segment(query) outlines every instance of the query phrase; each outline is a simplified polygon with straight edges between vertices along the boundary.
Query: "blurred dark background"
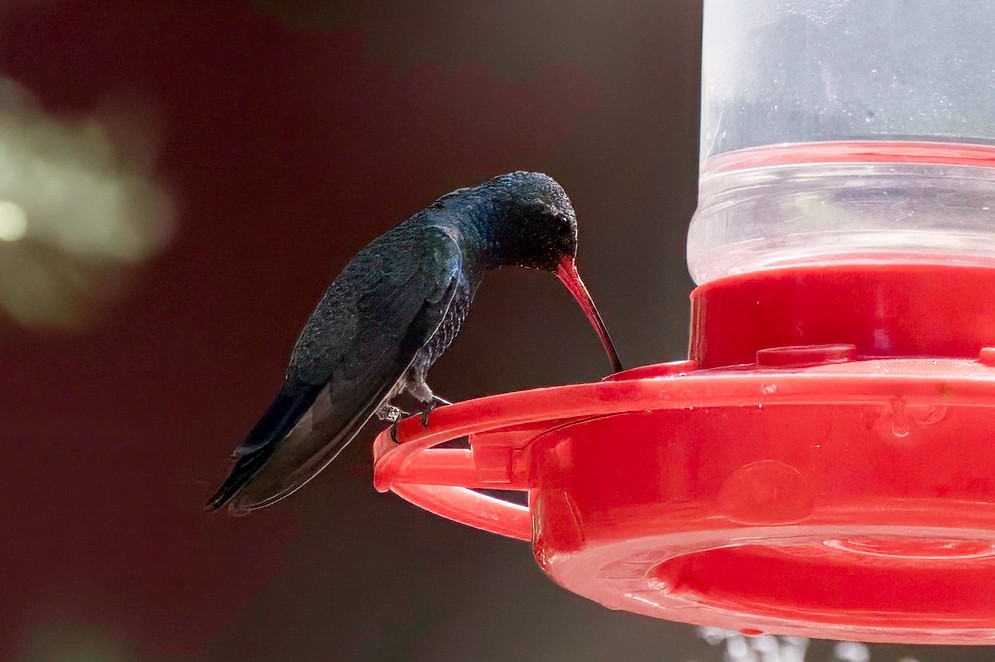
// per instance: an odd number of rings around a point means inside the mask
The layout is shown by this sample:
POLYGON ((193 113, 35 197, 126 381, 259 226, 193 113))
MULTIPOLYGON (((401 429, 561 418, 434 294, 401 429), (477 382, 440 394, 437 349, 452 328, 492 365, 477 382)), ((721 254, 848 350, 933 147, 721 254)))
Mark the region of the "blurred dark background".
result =
MULTIPOLYGON (((332 277, 371 238, 443 193, 515 169, 542 170, 555 176, 571 195, 581 223, 579 265, 629 366, 684 357, 688 314, 684 241, 696 194, 700 1, 590 3, 554 1, 364 3, 324 0, 175 2, 17 0, 0 3, 0 493, 0 659, 55 660, 719 660, 724 649, 701 640, 694 628, 606 610, 557 588, 535 567, 528 546, 442 521, 371 487, 370 429, 332 466, 296 496, 242 520, 205 514, 200 507, 226 471, 228 454, 270 400, 299 327, 332 277)), ((433 388, 452 399, 600 378, 606 369, 603 353, 576 305, 549 275, 508 271, 490 276, 458 341, 432 373, 433 388)), ((874 660, 982 660, 983 649, 870 648, 874 660)), ((810 660, 833 659, 829 643, 809 647, 810 660)))

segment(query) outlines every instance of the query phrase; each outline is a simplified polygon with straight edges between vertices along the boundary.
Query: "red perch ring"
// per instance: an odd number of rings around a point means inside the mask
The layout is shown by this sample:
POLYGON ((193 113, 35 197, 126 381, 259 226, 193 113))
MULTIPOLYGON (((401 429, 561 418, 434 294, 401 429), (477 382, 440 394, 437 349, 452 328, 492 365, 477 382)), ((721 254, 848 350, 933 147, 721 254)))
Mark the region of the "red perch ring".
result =
POLYGON ((995 349, 994 268, 934 265, 862 266, 778 270, 718 281, 694 292, 691 358, 684 362, 647 366, 614 375, 601 382, 512 393, 459 403, 434 411, 428 429, 416 418, 401 422, 396 445, 386 432, 375 441, 375 484, 441 516, 503 535, 531 541, 536 561, 560 585, 609 607, 666 619, 745 631, 882 642, 995 644, 995 349), (474 492, 481 488, 528 491, 528 508, 474 492), (441 443, 466 436, 470 448, 434 448, 441 443))

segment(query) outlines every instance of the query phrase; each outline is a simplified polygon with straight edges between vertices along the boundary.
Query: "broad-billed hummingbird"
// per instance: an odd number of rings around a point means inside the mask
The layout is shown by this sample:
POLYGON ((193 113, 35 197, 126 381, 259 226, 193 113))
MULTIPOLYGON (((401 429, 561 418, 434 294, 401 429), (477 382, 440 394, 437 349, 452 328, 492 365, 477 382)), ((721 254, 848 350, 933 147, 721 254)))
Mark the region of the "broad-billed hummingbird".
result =
POLYGON ((433 406, 448 403, 434 395, 425 382, 426 372, 453 341, 487 270, 515 266, 554 272, 580 305, 597 332, 616 372, 622 369, 614 344, 575 266, 577 231, 575 211, 561 186, 546 174, 516 171, 446 195, 373 240, 353 258, 326 291, 304 327, 294 347, 282 387, 271 405, 235 452, 232 472, 206 505, 213 510, 228 504, 232 514, 242 514, 271 504, 297 490, 330 463, 374 415, 395 421, 399 411, 390 401, 404 391, 424 404, 423 425, 433 406))

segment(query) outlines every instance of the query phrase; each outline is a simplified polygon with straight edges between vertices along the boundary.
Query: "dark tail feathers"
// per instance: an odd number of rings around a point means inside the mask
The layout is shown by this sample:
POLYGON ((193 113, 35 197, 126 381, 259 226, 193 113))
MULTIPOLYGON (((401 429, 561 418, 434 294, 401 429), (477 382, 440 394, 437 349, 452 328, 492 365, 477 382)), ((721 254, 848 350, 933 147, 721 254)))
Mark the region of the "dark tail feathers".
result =
POLYGON ((308 385, 295 385, 292 389, 285 384, 263 416, 250 432, 234 453, 236 461, 228 477, 204 507, 209 510, 219 510, 234 497, 240 489, 254 477, 267 461, 281 440, 290 432, 314 401, 322 386, 308 385))
POLYGON ((262 467, 273 452, 273 447, 264 447, 253 452, 238 458, 229 475, 204 507, 209 510, 217 510, 225 506, 238 492, 241 488, 251 480, 262 467))

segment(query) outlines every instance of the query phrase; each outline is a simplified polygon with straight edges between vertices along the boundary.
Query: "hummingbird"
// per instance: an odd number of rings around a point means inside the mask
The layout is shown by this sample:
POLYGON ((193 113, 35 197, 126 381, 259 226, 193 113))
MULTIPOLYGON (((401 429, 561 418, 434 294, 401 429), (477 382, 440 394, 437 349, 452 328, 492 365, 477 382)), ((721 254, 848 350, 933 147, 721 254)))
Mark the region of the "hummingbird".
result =
POLYGON ((395 423, 404 413, 392 401, 404 392, 423 404, 422 425, 435 406, 450 404, 434 394, 425 381, 427 371, 455 339, 486 272, 508 266, 553 272, 577 301, 597 333, 616 373, 623 367, 604 323, 576 268, 577 222, 573 207, 562 187, 546 174, 518 171, 448 193, 370 242, 345 267, 326 290, 295 342, 281 388, 265 413, 234 452, 231 473, 205 506, 212 511, 228 505, 231 514, 240 515, 270 505, 294 492, 327 466, 374 416, 395 423))

